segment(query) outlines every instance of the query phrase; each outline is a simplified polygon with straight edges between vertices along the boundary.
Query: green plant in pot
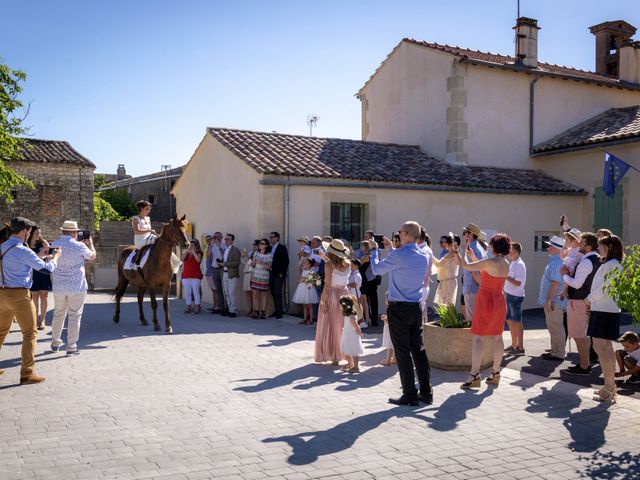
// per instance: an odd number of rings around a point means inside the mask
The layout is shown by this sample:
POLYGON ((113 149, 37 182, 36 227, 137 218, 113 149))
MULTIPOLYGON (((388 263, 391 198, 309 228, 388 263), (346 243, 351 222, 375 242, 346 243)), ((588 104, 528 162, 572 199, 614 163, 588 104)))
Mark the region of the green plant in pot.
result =
POLYGON ((438 323, 441 328, 466 328, 470 327, 470 322, 465 321, 464 317, 456 308, 454 304, 443 305, 435 304, 434 309, 439 318, 438 323))

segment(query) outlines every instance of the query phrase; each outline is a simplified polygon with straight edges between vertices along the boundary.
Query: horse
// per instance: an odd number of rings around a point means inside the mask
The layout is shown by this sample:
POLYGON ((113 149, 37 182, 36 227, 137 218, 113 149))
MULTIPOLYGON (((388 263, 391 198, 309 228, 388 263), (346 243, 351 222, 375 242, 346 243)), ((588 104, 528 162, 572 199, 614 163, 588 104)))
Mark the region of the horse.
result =
POLYGON ((124 263, 131 253, 136 250, 134 246, 130 246, 124 249, 120 256, 118 263, 118 283, 114 291, 116 305, 113 320, 117 324, 120 319, 120 302, 129 283, 138 287, 137 297, 141 324, 144 326, 149 325, 143 313, 143 300, 145 291, 149 290, 150 297, 153 314, 154 331, 161 331, 157 316, 157 310, 156 291, 161 290, 165 317, 165 332, 169 334, 173 333, 169 312, 168 298, 173 272, 171 262, 171 256, 175 245, 181 244, 185 249, 189 243, 185 232, 186 220, 184 215, 179 219, 176 213, 171 221, 164 225, 155 243, 151 248, 148 258, 140 273, 139 269, 129 270, 124 270, 124 263))

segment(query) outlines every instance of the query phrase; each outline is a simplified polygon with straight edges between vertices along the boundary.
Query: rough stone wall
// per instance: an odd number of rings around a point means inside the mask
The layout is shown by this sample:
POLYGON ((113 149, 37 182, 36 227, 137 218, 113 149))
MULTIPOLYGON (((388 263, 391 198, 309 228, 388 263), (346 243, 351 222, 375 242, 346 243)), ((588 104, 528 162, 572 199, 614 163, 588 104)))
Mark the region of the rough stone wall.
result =
POLYGON ((32 220, 42 227, 45 238, 53 240, 59 237, 60 232, 59 228, 65 220, 76 220, 81 228, 93 230, 93 212, 94 172, 92 168, 61 164, 26 162, 6 162, 16 172, 28 178, 34 183, 35 189, 19 188, 14 191, 14 204, 8 204, 0 199, 0 220, 5 222, 15 216, 24 216, 32 220))

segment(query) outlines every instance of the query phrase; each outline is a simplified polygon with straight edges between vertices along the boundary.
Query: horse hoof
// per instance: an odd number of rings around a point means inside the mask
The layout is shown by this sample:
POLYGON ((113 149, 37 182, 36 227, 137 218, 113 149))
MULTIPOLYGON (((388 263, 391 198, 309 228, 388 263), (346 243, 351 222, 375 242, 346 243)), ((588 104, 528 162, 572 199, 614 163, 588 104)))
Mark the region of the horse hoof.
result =
POLYGON ((157 324, 155 324, 154 327, 154 331, 160 331, 161 329, 159 325, 157 324))
POLYGON ((173 330, 172 327, 170 327, 166 329, 166 334, 173 334, 173 330))
POLYGON ((114 316, 113 318, 113 322, 115 323, 119 323, 119 318, 118 316, 114 316))
POLYGON ((141 319, 141 325, 143 326, 147 326, 148 324, 148 322, 147 321, 143 319, 142 321, 141 319))

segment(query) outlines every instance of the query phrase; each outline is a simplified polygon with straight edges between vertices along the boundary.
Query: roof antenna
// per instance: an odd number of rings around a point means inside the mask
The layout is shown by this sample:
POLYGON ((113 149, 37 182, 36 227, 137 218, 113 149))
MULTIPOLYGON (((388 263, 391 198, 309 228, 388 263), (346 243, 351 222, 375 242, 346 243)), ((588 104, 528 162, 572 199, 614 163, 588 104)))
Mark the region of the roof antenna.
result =
POLYGON ((309 114, 307 118, 307 124, 309 127, 309 136, 313 136, 313 128, 317 126, 317 123, 319 119, 319 116, 315 114, 309 114))

